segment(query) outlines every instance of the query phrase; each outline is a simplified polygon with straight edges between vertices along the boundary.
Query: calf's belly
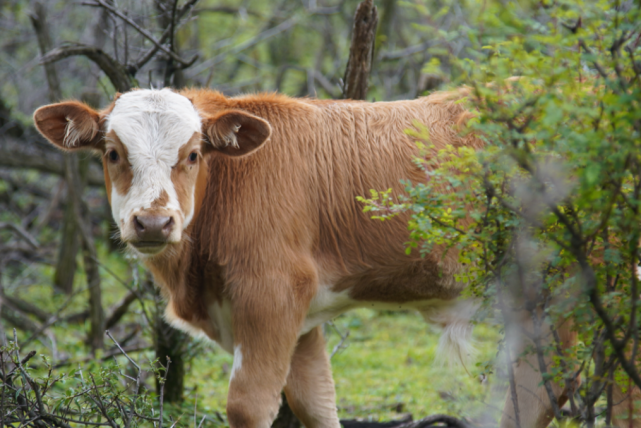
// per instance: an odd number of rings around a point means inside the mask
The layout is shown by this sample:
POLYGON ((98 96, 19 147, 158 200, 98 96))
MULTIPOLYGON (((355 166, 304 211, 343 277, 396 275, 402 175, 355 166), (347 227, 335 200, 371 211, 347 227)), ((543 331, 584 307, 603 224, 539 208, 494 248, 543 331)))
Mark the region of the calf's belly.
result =
POLYGON ((424 314, 431 313, 437 313, 439 310, 451 307, 454 303, 452 299, 433 298, 402 302, 394 302, 358 300, 351 297, 349 289, 341 291, 333 291, 333 286, 321 286, 312 301, 303 324, 298 335, 301 336, 307 333, 317 326, 322 324, 351 309, 358 308, 368 308, 376 310, 415 310, 424 314))

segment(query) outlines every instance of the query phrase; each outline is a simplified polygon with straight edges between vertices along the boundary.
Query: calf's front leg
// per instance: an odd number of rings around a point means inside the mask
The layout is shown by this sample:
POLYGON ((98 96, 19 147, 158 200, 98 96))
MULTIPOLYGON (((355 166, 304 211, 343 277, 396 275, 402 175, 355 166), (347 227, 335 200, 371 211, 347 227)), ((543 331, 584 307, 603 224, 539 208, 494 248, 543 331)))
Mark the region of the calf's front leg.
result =
POLYGON ((264 285, 253 293, 245 287, 243 295, 232 302, 232 319, 234 335, 234 361, 231 374, 227 406, 227 415, 231 428, 269 428, 276 416, 280 405, 280 395, 286 382, 292 355, 296 346, 299 329, 305 313, 303 309, 305 305, 295 301, 290 293, 273 291, 264 285))

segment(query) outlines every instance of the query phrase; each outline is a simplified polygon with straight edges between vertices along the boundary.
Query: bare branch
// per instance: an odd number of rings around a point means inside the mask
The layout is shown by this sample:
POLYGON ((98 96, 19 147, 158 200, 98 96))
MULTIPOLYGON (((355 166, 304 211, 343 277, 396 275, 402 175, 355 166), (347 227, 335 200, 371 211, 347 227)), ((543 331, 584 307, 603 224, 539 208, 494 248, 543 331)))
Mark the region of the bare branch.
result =
POLYGON ((0 222, 0 229, 11 229, 15 232, 32 247, 35 249, 39 248, 39 244, 37 240, 32 236, 23 228, 19 225, 14 223, 6 222, 0 222))
POLYGON ((42 57, 40 61, 41 64, 46 64, 58 61, 71 56, 85 56, 95 63, 108 77, 116 90, 120 92, 127 92, 133 87, 130 75, 124 66, 102 50, 96 47, 77 43, 63 46, 52 50, 42 57))
MULTIPOLYGON (((43 4, 39 2, 35 2, 33 5, 34 10, 30 15, 30 19, 38 40, 38 43, 41 55, 44 55, 46 51, 50 49, 53 44, 47 23, 46 17, 47 13, 43 4)), ((51 102, 59 101, 62 97, 58 75, 54 65, 52 64, 44 64, 45 72, 48 83, 49 93, 49 98, 51 102)))
POLYGON ((122 317, 126 314, 129 307, 138 297, 138 294, 134 292, 129 292, 117 306, 109 317, 106 321, 105 326, 106 329, 110 329, 119 322, 122 317))
POLYGON ((200 73, 225 60, 230 56, 240 53, 240 52, 268 39, 283 32, 288 30, 296 25, 300 18, 294 17, 282 22, 276 26, 262 32, 248 40, 218 55, 213 58, 198 65, 198 66, 191 70, 192 77, 200 73))
POLYGON ((427 41, 418 45, 411 46, 404 49, 390 52, 382 52, 378 58, 382 61, 395 60, 418 53, 424 52, 429 46, 430 42, 427 41))
POLYGON ((198 59, 199 55, 196 54, 191 60, 187 61, 181 58, 154 38, 149 32, 139 26, 130 18, 111 6, 107 4, 102 0, 96 0, 96 3, 83 2, 81 4, 94 7, 102 7, 120 18, 149 40, 160 50, 161 50, 168 55, 174 60, 179 63, 185 68, 191 66, 198 59))
POLYGON ((13 296, 7 296, 0 288, 0 298, 6 303, 8 303, 16 309, 24 313, 34 315, 40 322, 46 322, 52 315, 31 303, 27 301, 17 298, 13 296))
MULTIPOLYGON (((43 141, 41 137, 36 137, 24 136, 20 139, 4 135, 0 140, 0 167, 15 169, 33 169, 41 172, 64 176, 64 166, 63 153, 53 148, 53 146, 43 141)), ((95 162, 90 162, 90 166, 87 172, 87 183, 92 186, 104 186, 104 176, 101 167, 95 162)))

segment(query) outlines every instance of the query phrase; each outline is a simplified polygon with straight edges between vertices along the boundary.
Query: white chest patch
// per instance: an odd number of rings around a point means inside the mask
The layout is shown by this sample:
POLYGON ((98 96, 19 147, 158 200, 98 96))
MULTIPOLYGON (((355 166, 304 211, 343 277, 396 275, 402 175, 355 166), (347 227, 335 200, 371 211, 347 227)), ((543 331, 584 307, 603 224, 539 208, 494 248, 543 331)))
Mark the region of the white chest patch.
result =
POLYGON ((237 371, 241 369, 243 357, 241 349, 241 345, 237 345, 234 347, 233 358, 233 363, 230 376, 230 382, 232 381, 237 371))
POLYGON ((303 335, 307 333, 315 327, 325 322, 358 305, 355 301, 349 297, 347 289, 341 292, 335 292, 331 291, 332 285, 320 285, 318 291, 311 303, 302 328, 299 335, 303 335))
MULTIPOLYGON (((134 211, 148 209, 164 190, 169 197, 166 208, 180 212, 180 207, 175 189, 171 180, 171 171, 178 161, 179 150, 181 146, 188 142, 195 132, 201 132, 201 118, 189 99, 168 89, 156 90, 132 90, 119 97, 107 119, 107 132, 114 131, 127 150, 133 174, 132 185, 127 195, 118 195, 117 204, 113 204, 112 209, 115 221, 120 224, 121 220, 127 221, 134 211)), ((182 213, 186 217, 191 213, 182 213)))
POLYGON ((234 340, 232 326, 232 313, 231 302, 228 300, 223 300, 221 304, 217 302, 208 307, 208 314, 210 318, 210 321, 214 326, 218 334, 218 344, 225 350, 230 353, 234 352, 234 340))

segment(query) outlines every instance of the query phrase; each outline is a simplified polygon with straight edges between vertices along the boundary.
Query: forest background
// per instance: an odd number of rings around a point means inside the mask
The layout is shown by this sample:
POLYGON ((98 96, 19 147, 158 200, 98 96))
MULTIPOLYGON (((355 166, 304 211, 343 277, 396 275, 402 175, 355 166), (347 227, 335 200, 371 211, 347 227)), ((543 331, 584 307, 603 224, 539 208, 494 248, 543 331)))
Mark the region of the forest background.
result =
POLYGON ((484 153, 435 153, 421 124, 413 131, 426 156, 427 188, 407 182, 407 195, 400 199, 379 188, 361 202, 380 219, 410 210, 411 246, 449 245, 463 249, 461 257, 471 268, 460 279, 471 284, 470 291, 488 302, 476 325, 477 356, 467 369, 435 365, 438 336, 416 314, 355 311, 325 325, 336 383, 339 413, 342 419, 401 419, 446 412, 477 426, 495 426, 510 388, 510 344, 503 333, 509 320, 501 295, 530 295, 528 308, 554 324, 561 316, 578 317, 581 341, 569 352, 534 347, 554 360, 543 375, 542 385, 554 380, 574 386, 570 408, 555 410, 554 418, 592 427, 612 424, 613 388, 617 383, 630 392, 639 379, 638 344, 639 311, 636 272, 639 239, 640 137, 639 2, 383 0, 362 10, 363 28, 373 36, 364 43, 366 86, 351 78, 349 60, 358 1, 343 0, 217 1, 213 0, 33 1, 0 0, 0 299, 3 389, 0 407, 1 420, 18 424, 92 423, 113 426, 225 426, 224 404, 232 359, 215 345, 186 337, 166 324, 161 316, 163 303, 144 268, 115 239, 99 161, 89 155, 61 155, 34 131, 30 114, 43 104, 73 97, 98 108, 107 105, 116 92, 136 87, 210 87, 228 95, 273 90, 296 96, 343 98, 346 94, 371 101, 409 99, 466 84, 470 89, 466 101, 478 114, 468 126, 485 137, 489 147, 484 153), (445 185, 455 190, 445 198, 432 191, 445 185), (428 163, 438 157, 443 168, 428 163), (578 372, 586 380, 575 386, 578 372), (558 308, 559 297, 570 304, 558 308))

